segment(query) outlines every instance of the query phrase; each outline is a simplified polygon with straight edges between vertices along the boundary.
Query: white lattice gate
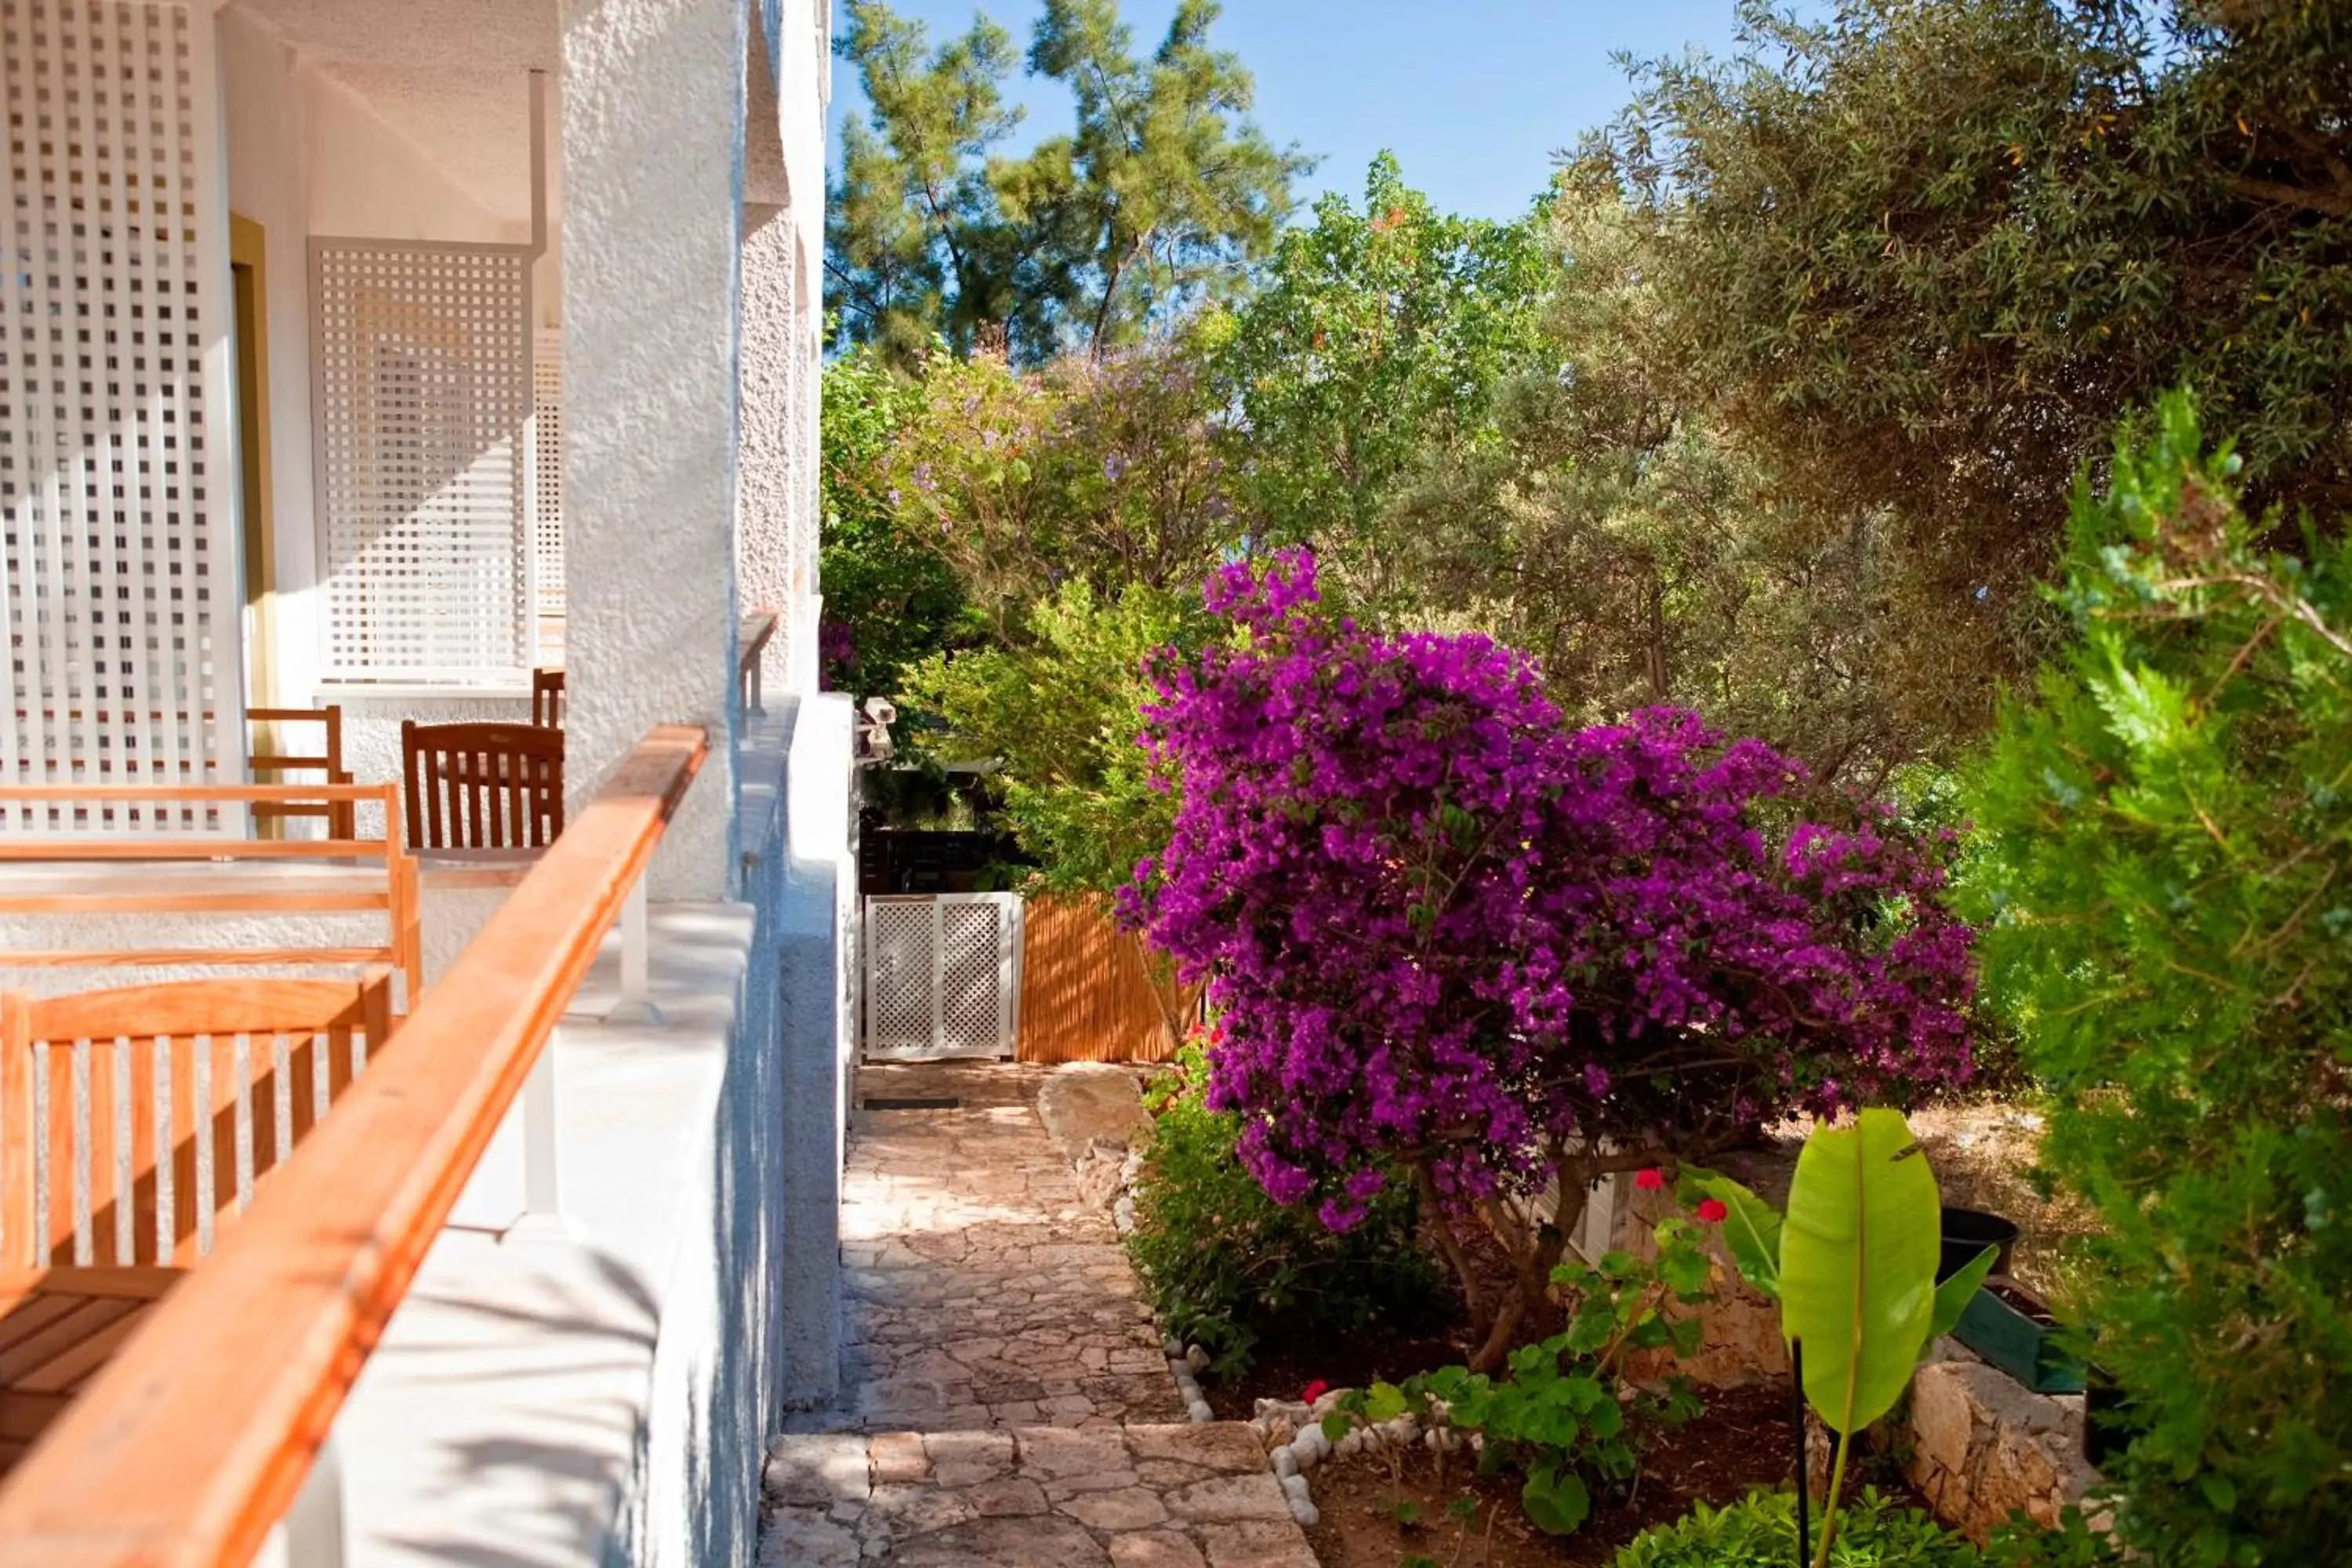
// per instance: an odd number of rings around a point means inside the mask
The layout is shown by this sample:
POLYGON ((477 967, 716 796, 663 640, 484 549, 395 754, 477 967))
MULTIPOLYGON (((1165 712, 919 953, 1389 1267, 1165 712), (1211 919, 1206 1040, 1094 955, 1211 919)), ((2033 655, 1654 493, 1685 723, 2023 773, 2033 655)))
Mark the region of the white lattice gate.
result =
MULTIPOLYGON (((204 785, 242 776, 242 705, 228 253, 210 7, 180 0, 0 0, 0 101, 9 130, 0 169, 0 642, 10 661, 12 700, 0 706, 0 780, 204 785)), ((42 807, 0 807, 0 831, 205 829, 218 825, 209 808, 113 805, 59 821, 42 807)))
POLYGON ((875 896, 866 900, 864 1045, 867 1057, 883 1060, 1011 1057, 1017 1044, 1024 901, 1014 893, 875 896))

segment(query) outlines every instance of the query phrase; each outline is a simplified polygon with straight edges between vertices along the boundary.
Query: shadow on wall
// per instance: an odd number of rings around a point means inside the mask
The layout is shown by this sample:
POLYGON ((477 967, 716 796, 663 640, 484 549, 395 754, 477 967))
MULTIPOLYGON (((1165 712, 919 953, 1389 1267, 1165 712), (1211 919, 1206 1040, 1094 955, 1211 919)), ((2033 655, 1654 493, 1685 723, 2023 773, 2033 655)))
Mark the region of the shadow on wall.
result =
MULTIPOLYGON (((541 1405, 522 1421, 494 1412, 483 1436, 436 1446, 441 1474, 420 1479, 415 1495, 444 1503, 422 1511, 440 1530, 386 1533, 382 1539, 426 1561, 493 1568, 571 1568, 609 1540, 631 1466, 644 1465, 644 1434, 638 1405, 625 1395, 631 1380, 641 1380, 655 1341, 659 1310, 652 1293, 633 1270, 604 1254, 564 1248, 530 1274, 530 1303, 497 1304, 421 1291, 406 1305, 446 1315, 444 1337, 402 1346, 403 1355, 425 1354, 452 1363, 440 1383, 457 1388, 513 1383, 513 1326, 529 1330, 537 1362, 527 1387, 551 1389, 595 1379, 614 1390, 610 1398, 541 1405), (526 1505, 502 1510, 485 1531, 484 1494, 526 1505), (482 1358, 478 1380, 465 1370, 469 1357, 482 1358)), ((364 1447, 367 1435, 360 1431, 347 1440, 364 1447)))

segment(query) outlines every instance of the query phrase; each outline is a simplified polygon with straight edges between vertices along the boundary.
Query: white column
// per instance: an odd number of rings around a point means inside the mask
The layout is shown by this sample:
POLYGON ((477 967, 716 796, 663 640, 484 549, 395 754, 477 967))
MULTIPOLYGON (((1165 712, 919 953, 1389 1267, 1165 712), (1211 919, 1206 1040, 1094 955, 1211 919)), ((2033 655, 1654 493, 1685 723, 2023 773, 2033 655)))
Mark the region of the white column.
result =
POLYGON ((733 859, 737 595, 735 579, 740 252, 747 21, 745 0, 562 0, 563 313, 566 355, 564 480, 567 563, 567 794, 575 811, 630 746, 659 721, 701 721, 712 729, 712 752, 650 871, 656 899, 724 897, 733 859))
POLYGON ((740 596, 746 607, 773 607, 782 619, 761 660, 769 690, 784 693, 797 604, 808 592, 797 536, 814 500, 800 493, 814 487, 814 472, 800 448, 803 338, 795 286, 795 224, 788 207, 748 207, 742 243, 741 463, 738 498, 737 563, 740 596))

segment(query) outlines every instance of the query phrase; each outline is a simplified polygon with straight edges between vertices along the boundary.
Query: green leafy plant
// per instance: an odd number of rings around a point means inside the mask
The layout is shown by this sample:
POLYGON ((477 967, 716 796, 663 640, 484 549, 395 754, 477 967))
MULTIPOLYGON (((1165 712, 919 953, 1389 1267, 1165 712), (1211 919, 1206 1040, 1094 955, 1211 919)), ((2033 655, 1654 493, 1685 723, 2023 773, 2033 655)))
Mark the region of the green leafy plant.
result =
POLYGON ((1417 1244, 1417 1215, 1410 1190, 1401 1184, 1370 1205, 1363 1224, 1343 1235, 1329 1232, 1308 1209, 1277 1206, 1242 1166, 1235 1154, 1239 1119, 1204 1105, 1207 1062, 1195 1043, 1181 1051, 1174 1072, 1160 1081, 1148 1102, 1156 1119, 1137 1187, 1137 1226, 1125 1239, 1144 1287, 1168 1331, 1209 1351, 1213 1375, 1228 1379, 1244 1373, 1277 1319, 1301 1342, 1358 1331, 1374 1322, 1407 1334, 1438 1328, 1452 1308, 1443 1275, 1417 1244))
POLYGON ((2352 1525, 2352 1129, 2345 1087, 2352 1013, 2352 557, 2341 534, 2244 513, 2232 447, 2207 448, 2195 406, 2185 395, 2166 401, 2151 439, 2119 447, 2105 490, 2078 489, 2063 581, 2052 593, 2074 637, 2031 697, 2017 694, 1967 793, 1976 826, 1959 891, 1985 931, 1987 994, 2018 1029, 2021 1061, 2047 1088, 2046 1170, 2097 1213, 2068 1304, 2098 1332, 2095 1349, 2145 1429, 2105 1470, 2119 1488, 2116 1533, 2153 1563, 2196 1568, 2346 1562, 2352 1525))
POLYGON ((1899 1111, 1864 1109, 1849 1124, 1817 1127, 1801 1154, 1784 1216, 1732 1179, 1705 1170, 1685 1173, 1684 1183, 1724 1205, 1727 1237, 1742 1276, 1780 1302, 1784 1337, 1801 1352, 1804 1399, 1838 1438, 1815 1563, 1830 1565, 1840 1525, 1839 1504, 1853 1436, 1888 1413, 1903 1394, 1927 1345, 1952 1328, 1996 1259, 1990 1247, 1938 1286, 1941 1204, 1933 1172, 1899 1111))
MULTIPOLYGON (((1612 1568, 1784 1568, 1799 1552, 1793 1492, 1757 1492, 1719 1510, 1699 1501, 1683 1519, 1647 1531, 1618 1552, 1612 1568)), ((1968 1541, 1919 1512, 1865 1490, 1848 1506, 1838 1544, 1825 1560, 1834 1568, 1977 1568, 1987 1561, 1968 1541)))
POLYGON ((1685 1378, 1620 1395, 1622 1363, 1633 1352, 1670 1348, 1685 1355, 1696 1350, 1700 1325, 1695 1317, 1669 1315, 1671 1304, 1694 1305, 1708 1299, 1709 1264, 1699 1234, 1687 1221, 1669 1216, 1655 1227, 1655 1256, 1647 1259, 1614 1250, 1592 1265, 1563 1264, 1551 1278, 1576 1302, 1565 1331, 1510 1352, 1507 1375, 1493 1377, 1455 1365, 1395 1384, 1381 1382, 1350 1392, 1325 1419, 1325 1432, 1336 1440, 1358 1424, 1378 1425, 1405 1415, 1481 1436, 1480 1466, 1487 1474, 1513 1468, 1522 1476, 1521 1503, 1531 1521, 1549 1534, 1569 1535, 1582 1526, 1594 1506, 1596 1490, 1628 1487, 1638 1470, 1643 1447, 1655 1433, 1682 1425, 1700 1413, 1700 1403, 1685 1378))

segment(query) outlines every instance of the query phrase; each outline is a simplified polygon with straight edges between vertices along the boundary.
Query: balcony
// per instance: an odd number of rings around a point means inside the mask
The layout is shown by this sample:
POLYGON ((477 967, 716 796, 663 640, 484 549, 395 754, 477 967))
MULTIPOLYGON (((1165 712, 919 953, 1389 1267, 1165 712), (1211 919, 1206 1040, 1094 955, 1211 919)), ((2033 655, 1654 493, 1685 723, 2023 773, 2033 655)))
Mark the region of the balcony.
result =
POLYGON ((13 671, 0 724, 0 1561, 61 1563, 726 1561, 751 1555, 760 1449, 787 1396, 821 1397, 837 1371, 836 1230, 850 868, 851 715, 814 689, 817 208, 824 115, 824 7, 732 0, 0 0, 11 266, 0 271, 0 622, 13 671), (525 806, 496 829, 421 805, 403 727, 437 721, 536 730, 470 783, 525 806))

